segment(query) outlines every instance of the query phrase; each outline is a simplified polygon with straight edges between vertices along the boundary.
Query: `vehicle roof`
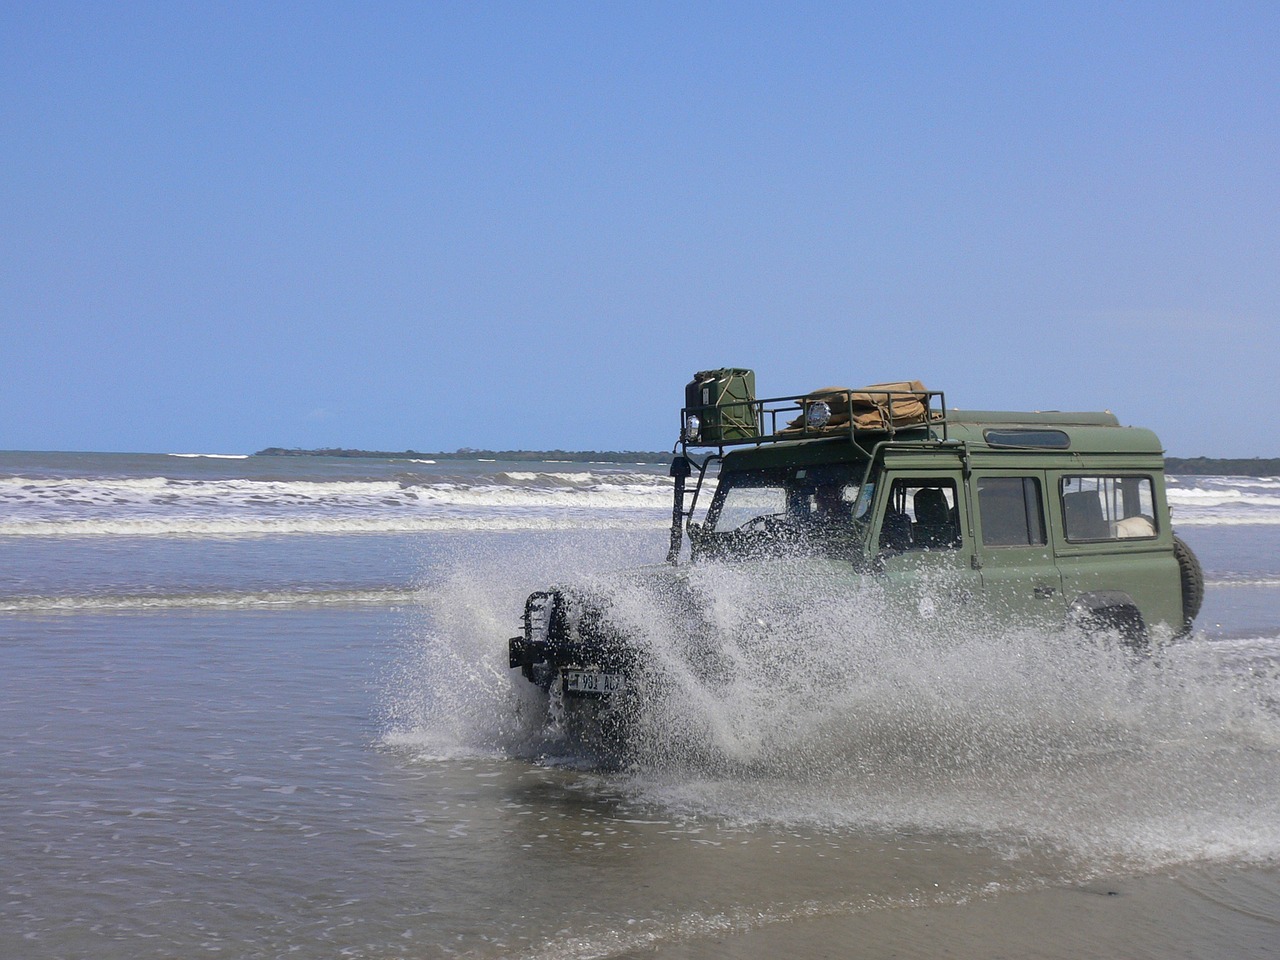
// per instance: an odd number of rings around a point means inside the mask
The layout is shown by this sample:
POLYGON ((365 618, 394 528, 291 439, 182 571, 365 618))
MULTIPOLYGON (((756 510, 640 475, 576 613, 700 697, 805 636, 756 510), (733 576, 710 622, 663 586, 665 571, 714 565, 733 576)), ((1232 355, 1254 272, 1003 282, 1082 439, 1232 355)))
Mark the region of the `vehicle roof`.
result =
POLYGON ((829 437, 777 440, 763 437, 759 443, 726 451, 723 464, 728 468, 751 468, 860 459, 882 442, 891 441, 896 452, 917 444, 924 450, 965 443, 971 452, 1074 455, 1079 454, 1163 454, 1163 448, 1156 434, 1147 428, 1123 426, 1111 412, 1007 411, 948 410, 946 421, 898 429, 893 435, 883 431, 858 431, 856 448, 847 433, 829 437), (1034 432, 1055 431, 1066 435, 1066 447, 1042 447, 1033 442, 1019 443, 1008 434, 992 443, 987 431, 1014 431, 1021 428, 1034 432))

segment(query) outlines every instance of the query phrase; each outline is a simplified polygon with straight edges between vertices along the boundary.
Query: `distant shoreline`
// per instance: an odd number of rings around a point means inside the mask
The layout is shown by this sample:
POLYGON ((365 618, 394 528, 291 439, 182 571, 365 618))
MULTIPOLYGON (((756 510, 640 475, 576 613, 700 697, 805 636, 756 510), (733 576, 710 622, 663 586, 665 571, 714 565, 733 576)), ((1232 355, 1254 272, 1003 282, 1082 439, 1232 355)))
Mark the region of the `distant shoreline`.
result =
POLYGON ((673 454, 669 451, 575 451, 553 450, 548 451, 510 450, 499 451, 464 448, 451 452, 423 452, 411 450, 395 452, 338 448, 306 449, 271 447, 257 452, 256 456, 310 457, 329 457, 398 460, 489 460, 513 462, 550 462, 559 461, 579 463, 599 462, 608 463, 668 464, 673 454))
MULTIPOLYGON (((465 448, 450 452, 390 451, 371 451, 343 448, 311 449, 271 447, 256 452, 255 456, 303 457, 329 457, 398 460, 490 460, 512 462, 636 463, 653 464, 668 464, 673 454, 669 451, 645 451, 485 450, 465 448)), ((1171 475, 1280 477, 1280 458, 1190 458, 1166 457, 1166 472, 1171 475)))
POLYGON ((1176 475, 1273 477, 1280 477, 1280 458, 1186 458, 1166 457, 1166 473, 1176 475))

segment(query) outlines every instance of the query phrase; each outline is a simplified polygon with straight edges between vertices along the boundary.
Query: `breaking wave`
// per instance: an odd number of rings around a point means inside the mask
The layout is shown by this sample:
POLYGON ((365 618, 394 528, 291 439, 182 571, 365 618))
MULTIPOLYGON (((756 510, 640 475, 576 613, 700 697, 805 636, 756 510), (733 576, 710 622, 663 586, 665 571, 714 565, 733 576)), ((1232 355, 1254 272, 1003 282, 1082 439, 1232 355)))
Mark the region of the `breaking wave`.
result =
POLYGON ((1168 480, 1168 497, 1176 525, 1219 525, 1280 524, 1280 478, 1212 477, 1170 476, 1168 480))
POLYGON ((187 459, 237 460, 248 460, 250 455, 244 454, 223 454, 201 453, 172 453, 168 456, 187 459))
POLYGON ((371 588, 367 589, 306 589, 199 593, 55 595, 0 597, 0 613, 41 614, 73 614, 116 611, 127 612, 182 609, 253 608, 291 608, 320 605, 343 605, 364 604, 387 605, 414 603, 419 599, 419 591, 400 588, 371 588))
POLYGON ((664 477, 641 473, 578 473, 535 472, 498 473, 476 477, 447 476, 344 480, 267 480, 244 478, 195 479, 162 477, 0 478, 0 536, 123 536, 146 535, 235 536, 284 533, 318 533, 516 530, 546 530, 562 525, 592 530, 662 525, 670 514, 670 494, 664 477))
POLYGON ((0 536, 29 537, 140 537, 158 536, 225 537, 250 537, 301 534, 322 535, 396 533, 550 531, 569 528, 583 530, 627 530, 650 529, 663 523, 663 519, 625 514, 610 516, 597 511, 567 512, 557 515, 513 513, 479 516, 467 514, 403 517, 235 517, 204 519, 196 517, 159 517, 155 518, 15 521, 0 524, 0 536))
MULTIPOLYGON (((618 468, 577 464, 535 464, 528 469, 483 465, 380 464, 374 473, 319 477, 234 475, 264 469, 254 458, 230 460, 233 455, 174 454, 145 461, 154 470, 154 460, 173 462, 175 470, 145 475, 88 476, 68 475, 0 476, 0 536, 28 537, 169 535, 230 537, 282 533, 383 533, 387 532, 582 529, 627 529, 662 526, 669 522, 671 487, 665 469, 659 466, 618 468)), ((1280 525, 1280 479, 1170 477, 1169 497, 1178 526, 1280 525)), ((373 469, 364 464, 342 465, 357 472, 373 469)), ((299 471, 308 465, 284 464, 299 471)))

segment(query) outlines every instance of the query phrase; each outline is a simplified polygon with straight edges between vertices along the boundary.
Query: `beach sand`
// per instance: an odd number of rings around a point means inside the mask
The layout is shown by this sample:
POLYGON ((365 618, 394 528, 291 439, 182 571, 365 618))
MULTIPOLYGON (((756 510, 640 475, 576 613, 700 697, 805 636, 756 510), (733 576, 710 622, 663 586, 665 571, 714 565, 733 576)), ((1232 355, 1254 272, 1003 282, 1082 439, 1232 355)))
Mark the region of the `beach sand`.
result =
POLYGON ((1185 867, 1160 875, 1125 877, 1021 893, 1004 893, 964 903, 884 909, 783 921, 739 930, 729 934, 630 952, 624 957, 666 960, 719 960, 725 958, 812 960, 840 957, 951 960, 1082 960, 1086 958, 1133 958, 1137 960, 1258 960, 1280 957, 1280 868, 1185 867))

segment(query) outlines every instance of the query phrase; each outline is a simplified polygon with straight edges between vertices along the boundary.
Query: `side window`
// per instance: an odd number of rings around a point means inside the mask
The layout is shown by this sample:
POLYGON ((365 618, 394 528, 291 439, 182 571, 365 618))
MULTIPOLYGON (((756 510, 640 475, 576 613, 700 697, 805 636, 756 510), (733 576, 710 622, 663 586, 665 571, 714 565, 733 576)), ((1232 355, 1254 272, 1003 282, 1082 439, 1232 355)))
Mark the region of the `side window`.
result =
POLYGON ((889 501, 881 528, 879 543, 881 549, 897 551, 954 548, 961 545, 955 482, 948 478, 901 478, 895 480, 890 490, 889 501))
POLYGON ((1039 478, 1034 477, 982 477, 977 480, 978 506, 983 544, 987 546, 1017 546, 1042 545, 1046 543, 1045 526, 1039 478))
POLYGON ((1060 491, 1066 537, 1068 541, 1075 542, 1152 538, 1157 535, 1151 477, 1140 476, 1070 476, 1062 478, 1060 491))

